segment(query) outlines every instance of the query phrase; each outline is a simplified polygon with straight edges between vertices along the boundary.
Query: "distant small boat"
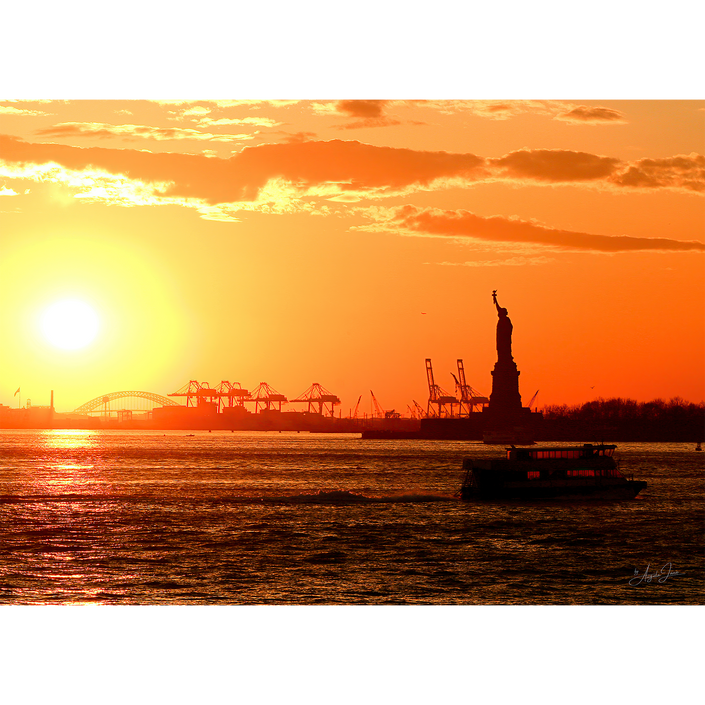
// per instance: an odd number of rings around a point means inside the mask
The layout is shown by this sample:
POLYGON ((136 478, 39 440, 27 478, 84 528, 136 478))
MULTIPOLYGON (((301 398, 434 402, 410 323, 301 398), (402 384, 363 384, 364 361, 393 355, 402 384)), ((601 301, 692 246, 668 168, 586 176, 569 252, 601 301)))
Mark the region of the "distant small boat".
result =
POLYGON ((697 444, 695 450, 698 451, 702 451, 702 449, 701 442, 697 442, 697 444))

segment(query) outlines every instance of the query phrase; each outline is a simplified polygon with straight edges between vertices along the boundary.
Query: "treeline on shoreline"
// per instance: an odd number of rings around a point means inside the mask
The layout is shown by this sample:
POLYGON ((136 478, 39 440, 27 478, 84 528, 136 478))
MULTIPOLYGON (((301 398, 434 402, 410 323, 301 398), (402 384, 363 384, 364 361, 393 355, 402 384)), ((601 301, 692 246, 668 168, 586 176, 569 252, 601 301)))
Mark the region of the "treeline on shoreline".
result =
POLYGON ((626 441, 673 441, 692 442, 705 441, 705 403, 692 403, 675 396, 668 401, 661 399, 644 402, 616 397, 607 399, 602 398, 579 405, 549 405, 542 409, 544 422, 556 433, 562 436, 571 436, 579 429, 592 433, 594 437, 626 441))

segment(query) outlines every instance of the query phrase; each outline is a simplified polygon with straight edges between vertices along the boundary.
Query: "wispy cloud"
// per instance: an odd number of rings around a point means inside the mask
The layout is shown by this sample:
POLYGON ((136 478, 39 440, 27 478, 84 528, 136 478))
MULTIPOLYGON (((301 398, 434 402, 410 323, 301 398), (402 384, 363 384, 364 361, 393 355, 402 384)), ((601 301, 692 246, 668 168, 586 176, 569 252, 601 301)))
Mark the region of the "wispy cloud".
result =
POLYGON ((491 120, 504 121, 521 116, 541 116, 574 124, 625 124, 627 120, 623 113, 614 109, 601 106, 591 106, 579 105, 566 101, 543 100, 348 100, 311 102, 308 106, 318 115, 341 115, 358 119, 354 121, 338 125, 336 129, 352 129, 389 126, 403 124, 427 124, 416 120, 405 120, 400 117, 389 115, 390 111, 401 113, 404 108, 426 108, 441 114, 465 114, 491 120))
POLYGON ((171 107, 192 106, 204 104, 220 107, 235 107, 259 105, 268 103, 269 101, 241 99, 243 100, 222 100, 218 99, 214 100, 186 99, 155 99, 150 102, 167 107, 171 107))
POLYGON ((512 242, 524 245, 531 244, 563 249, 602 252, 606 253, 636 251, 705 251, 705 243, 694 241, 683 241, 667 238, 650 238, 623 236, 612 236, 556 229, 539 223, 501 216, 482 217, 465 210, 453 211, 410 206, 391 209, 376 209, 370 211, 371 224, 356 228, 361 230, 394 232, 398 234, 407 235, 462 238, 490 242, 512 242))
POLYGON ((0 115, 19 116, 24 116, 28 117, 37 116, 47 116, 49 113, 37 110, 25 108, 18 108, 14 106, 0 105, 0 115))
POLYGON ((558 260, 554 258, 544 256, 532 257, 524 257, 518 256, 505 259, 482 260, 459 262, 451 262, 425 263, 428 264, 435 264, 445 266, 484 267, 519 266, 532 266, 549 264, 558 260))
POLYGON ((199 130, 186 128, 160 128, 149 126, 128 124, 116 125, 94 122, 86 123, 69 122, 65 123, 59 123, 51 127, 35 130, 36 134, 44 136, 61 137, 93 137, 101 139, 118 138, 126 140, 148 139, 161 141, 188 140, 225 142, 248 140, 254 137, 250 134, 222 134, 203 132, 199 130))

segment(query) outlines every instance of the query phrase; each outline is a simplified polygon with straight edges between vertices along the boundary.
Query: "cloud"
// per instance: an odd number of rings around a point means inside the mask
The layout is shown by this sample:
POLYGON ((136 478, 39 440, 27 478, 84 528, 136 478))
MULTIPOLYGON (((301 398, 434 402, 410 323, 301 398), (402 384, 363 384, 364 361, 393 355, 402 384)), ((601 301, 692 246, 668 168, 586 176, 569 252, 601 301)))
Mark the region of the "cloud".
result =
POLYGON ((698 192, 705 192, 705 156, 693 153, 689 155, 678 155, 670 158, 658 159, 643 159, 636 162, 612 177, 612 181, 621 186, 652 189, 659 188, 682 188, 698 192))
POLYGON ((385 117, 389 108, 395 107, 400 108, 408 107, 425 109, 444 114, 468 113, 480 117, 497 120, 504 120, 524 114, 542 114, 552 117, 573 107, 571 103, 545 100, 459 100, 455 99, 437 100, 346 100, 305 102, 314 113, 321 115, 340 115, 367 120, 380 119, 385 117))
POLYGON ((223 96, 217 96, 215 97, 204 97, 200 98, 196 97, 171 98, 167 97, 148 97, 145 99, 152 103, 170 107, 176 107, 186 105, 193 105, 196 103, 204 103, 222 108, 231 108, 241 106, 250 107, 262 105, 268 105, 276 107, 281 106, 294 105, 301 102, 303 98, 293 96, 277 98, 257 97, 250 98, 223 96))
POLYGON ((208 117, 204 117, 198 120, 198 124, 209 127, 213 126, 236 125, 249 125, 267 127, 273 127, 283 124, 270 118, 260 117, 230 118, 221 118, 215 119, 208 117))
MULTIPOLYGON (((0 136, 0 158, 6 162, 5 177, 18 165, 24 165, 27 179, 63 178, 82 193, 85 186, 79 173, 88 172, 92 178, 113 178, 116 184, 133 180, 141 200, 148 189, 154 198, 191 200, 212 205, 240 203, 246 209, 263 200, 265 192, 287 199, 334 199, 341 201, 382 198, 451 187, 467 188, 475 183, 508 180, 520 184, 567 184, 616 189, 653 188, 684 189, 692 193, 704 191, 705 179, 702 157, 696 154, 627 163, 614 158, 564 150, 520 150, 492 160, 469 153, 454 153, 375 146, 352 140, 314 141, 309 133, 297 133, 286 141, 246 147, 228 159, 194 154, 28 142, 12 136, 0 136), (266 191, 275 182, 281 186, 266 191), (60 169, 66 170, 65 178, 60 176, 60 169)), ((143 128, 150 132, 135 132, 135 126, 107 126, 101 123, 64 123, 48 129, 54 135, 68 136, 79 135, 102 136, 103 130, 111 127, 110 136, 139 134, 143 137, 181 139, 192 132, 175 128, 143 128)), ((212 139, 239 137, 220 135, 212 139)), ((276 207, 285 208, 281 201, 276 207)))
POLYGON ((356 228, 361 230, 390 231, 407 235, 465 238, 490 242, 512 242, 524 245, 531 244, 563 249, 589 251, 608 253, 634 251, 705 251, 705 244, 694 241, 682 241, 666 238, 647 238, 624 236, 610 236, 557 229, 533 222, 501 216, 482 217, 465 210, 452 211, 429 208, 422 209, 414 206, 404 206, 395 209, 371 211, 370 215, 374 222, 370 225, 356 228))
POLYGON ((385 115, 385 108, 389 105, 391 101, 385 100, 342 100, 336 102, 334 106, 337 112, 351 117, 361 118, 362 119, 336 126, 338 130, 386 127, 400 125, 402 121, 385 115))
POLYGON ((42 110, 29 110, 22 108, 16 108, 10 105, 0 105, 0 115, 8 115, 14 117, 20 116, 25 117, 45 117, 46 113, 42 110))
POLYGON ((565 112, 560 113, 553 119, 576 123, 592 123, 596 124, 603 123, 611 123, 624 124, 627 122, 621 112, 612 109, 600 107, 577 106, 565 112))
POLYGON ((127 124, 117 125, 93 122, 89 123, 68 122, 66 123, 59 123, 51 127, 37 130, 34 132, 39 135, 65 138, 70 137, 96 137, 101 139, 112 138, 120 138, 124 140, 151 139, 160 141, 171 140, 191 140, 227 142, 253 139, 251 134, 214 134, 186 128, 160 128, 149 126, 127 124))
POLYGON ((566 150, 519 150, 489 161, 498 168, 503 177, 513 179, 525 179, 554 182, 590 181, 608 178, 615 173, 620 164, 620 160, 586 153, 566 150))
POLYGON ((369 118, 346 124, 337 126, 337 129, 353 129, 368 128, 393 126, 402 124, 402 122, 392 118, 383 117, 381 118, 369 118))
POLYGON ((317 136, 316 133, 305 131, 300 131, 295 133, 291 133, 283 131, 276 131, 267 134, 270 135, 282 135, 282 141, 290 143, 295 142, 301 142, 314 140, 317 136))
POLYGON ((233 171, 250 177, 250 186, 261 187, 270 177, 279 177, 307 188, 319 185, 331 185, 338 192, 378 189, 390 193, 397 193, 409 187, 428 188, 437 180, 452 178, 471 180, 479 178, 483 172, 484 159, 471 154, 456 154, 445 152, 429 152, 398 148, 373 146, 356 141, 313 141, 284 144, 268 144, 246 148, 230 160, 233 171))
POLYGON ((15 196, 19 195, 15 190, 9 189, 5 186, 3 185, 0 189, 0 196, 15 196))
MULTIPOLYGON (((544 256, 532 257, 513 257, 502 260, 483 260, 460 262, 446 262, 434 263, 439 265, 448 266, 485 267, 512 266, 533 266, 547 264, 557 261, 556 259, 544 256)), ((433 263, 425 263, 428 264, 435 264, 433 263)))
POLYGON ((390 102, 386 100, 340 100, 335 105, 337 111, 348 115, 352 117, 369 118, 378 118, 383 117, 385 106, 390 102))
POLYGON ((644 159, 629 163, 614 158, 567 150, 529 150, 523 149, 508 154, 500 158, 487 160, 488 167, 494 168, 498 178, 529 182, 533 181, 558 184, 589 182, 605 187, 638 188, 654 189, 659 188, 676 189, 694 192, 705 192, 705 157, 695 153, 660 159, 644 159))
POLYGON ((98 147, 79 148, 66 145, 31 143, 9 136, 0 136, 0 158, 10 162, 55 163, 72 170, 93 169, 121 175, 146 183, 168 184, 162 195, 202 199, 212 204, 254 200, 270 180, 283 179, 304 193, 308 189, 325 186, 330 195, 356 190, 389 194, 402 192, 406 189, 431 188, 435 181, 453 178, 468 181, 482 177, 484 160, 472 154, 456 154, 444 152, 425 152, 397 148, 372 146, 355 141, 310 141, 260 145, 246 148, 227 160, 187 154, 146 152, 132 149, 113 149, 98 147))

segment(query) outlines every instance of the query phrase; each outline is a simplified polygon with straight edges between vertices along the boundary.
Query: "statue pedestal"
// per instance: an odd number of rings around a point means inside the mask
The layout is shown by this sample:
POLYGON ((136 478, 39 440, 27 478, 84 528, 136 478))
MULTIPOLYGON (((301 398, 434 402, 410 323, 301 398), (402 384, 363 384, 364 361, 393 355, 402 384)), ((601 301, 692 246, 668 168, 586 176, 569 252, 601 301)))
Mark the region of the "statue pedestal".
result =
POLYGON ((484 411, 485 420, 484 442, 489 443, 509 444, 507 443, 528 444, 533 443, 534 423, 530 409, 522 407, 518 381, 520 373, 513 359, 504 359, 497 362, 492 372, 493 382, 489 405, 484 411))
POLYGON ((492 372, 493 380, 488 412, 493 416, 504 417, 510 417, 522 415, 522 405, 518 381, 520 373, 514 361, 511 359, 498 361, 492 372))

